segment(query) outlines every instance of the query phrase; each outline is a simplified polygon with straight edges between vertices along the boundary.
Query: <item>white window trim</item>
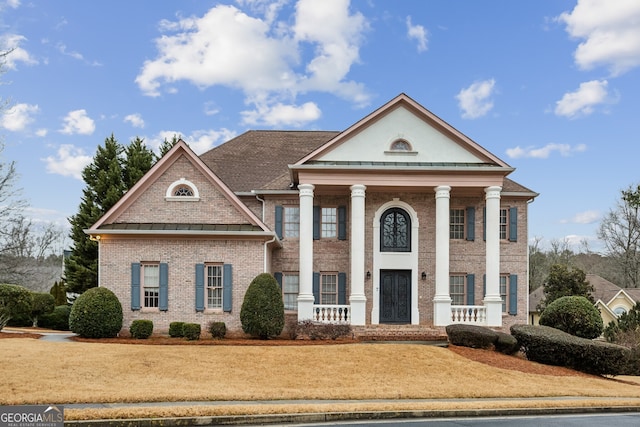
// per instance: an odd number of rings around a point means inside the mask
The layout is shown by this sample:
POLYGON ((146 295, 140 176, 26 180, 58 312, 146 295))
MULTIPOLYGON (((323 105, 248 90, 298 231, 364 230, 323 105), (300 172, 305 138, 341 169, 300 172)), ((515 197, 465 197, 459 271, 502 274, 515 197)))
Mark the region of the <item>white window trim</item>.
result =
POLYGON ((165 201, 182 201, 191 202, 200 200, 199 192, 197 188, 193 183, 189 181, 184 178, 180 178, 179 180, 173 182, 168 188, 165 195, 165 201), (193 192, 194 196, 173 196, 175 189, 180 186, 188 186, 193 192))

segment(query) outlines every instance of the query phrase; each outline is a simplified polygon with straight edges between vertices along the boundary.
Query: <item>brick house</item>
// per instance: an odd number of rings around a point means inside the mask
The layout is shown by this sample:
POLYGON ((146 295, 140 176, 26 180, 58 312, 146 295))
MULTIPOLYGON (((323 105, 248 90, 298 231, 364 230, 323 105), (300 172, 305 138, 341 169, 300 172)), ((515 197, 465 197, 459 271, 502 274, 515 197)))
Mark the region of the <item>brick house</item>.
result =
POLYGON ((180 140, 133 188, 86 233, 99 242, 99 285, 113 290, 123 305, 125 330, 135 318, 153 319, 156 330, 167 330, 171 321, 197 322, 224 321, 231 332, 241 332, 239 313, 247 286, 261 272, 271 272, 281 285, 287 315, 302 320, 350 323, 355 329, 380 325, 419 328, 443 327, 451 323, 471 323, 497 327, 527 322, 528 273, 527 206, 538 194, 506 177, 515 169, 402 93, 344 131, 249 131, 199 156, 180 140))

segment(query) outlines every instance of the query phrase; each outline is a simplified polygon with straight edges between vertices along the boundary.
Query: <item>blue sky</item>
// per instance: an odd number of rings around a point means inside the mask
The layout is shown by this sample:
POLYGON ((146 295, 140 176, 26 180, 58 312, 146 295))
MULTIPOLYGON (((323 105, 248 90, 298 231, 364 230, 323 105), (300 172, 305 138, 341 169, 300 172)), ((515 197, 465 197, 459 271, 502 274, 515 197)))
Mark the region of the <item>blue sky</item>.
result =
POLYGON ((154 149, 165 138, 178 133, 199 154, 249 129, 343 130, 402 92, 516 168, 511 178, 541 194, 530 207, 529 237, 576 243, 585 240, 597 250, 596 230, 602 217, 618 202, 621 190, 638 183, 640 116, 640 3, 636 0, 542 0, 530 1, 438 0, 422 1, 344 0, 130 1, 113 0, 109 2, 11 0, 0 2, 0 48, 14 50, 5 63, 0 95, 11 107, 0 119, 0 132, 4 143, 3 162, 16 161, 24 196, 31 204, 28 214, 40 221, 50 221, 67 226, 66 218, 76 213, 84 185, 79 172, 93 157, 96 147, 112 134, 124 145, 138 136, 154 149))

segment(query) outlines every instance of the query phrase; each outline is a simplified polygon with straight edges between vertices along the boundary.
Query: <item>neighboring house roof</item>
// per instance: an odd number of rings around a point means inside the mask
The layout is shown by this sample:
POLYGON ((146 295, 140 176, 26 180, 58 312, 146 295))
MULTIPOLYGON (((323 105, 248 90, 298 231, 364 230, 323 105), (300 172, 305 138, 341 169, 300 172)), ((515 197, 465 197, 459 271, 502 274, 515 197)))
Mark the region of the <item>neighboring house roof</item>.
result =
MULTIPOLYGON (((635 301, 640 301, 640 289, 635 288, 631 289, 627 288, 624 289, 607 280, 596 274, 587 274, 586 279, 593 287, 593 291, 591 294, 595 302, 605 306, 622 291, 635 301)), ((529 312, 538 312, 537 307, 544 296, 543 285, 530 293, 529 298, 529 312)))

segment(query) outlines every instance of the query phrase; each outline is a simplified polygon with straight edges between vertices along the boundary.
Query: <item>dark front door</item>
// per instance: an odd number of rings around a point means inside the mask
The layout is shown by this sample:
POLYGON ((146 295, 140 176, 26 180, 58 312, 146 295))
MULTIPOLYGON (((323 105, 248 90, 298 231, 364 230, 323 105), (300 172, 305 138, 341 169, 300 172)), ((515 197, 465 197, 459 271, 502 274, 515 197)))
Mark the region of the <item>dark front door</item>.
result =
POLYGON ((380 323, 388 323, 395 324, 410 323, 411 319, 411 270, 381 270, 380 295, 380 323))

